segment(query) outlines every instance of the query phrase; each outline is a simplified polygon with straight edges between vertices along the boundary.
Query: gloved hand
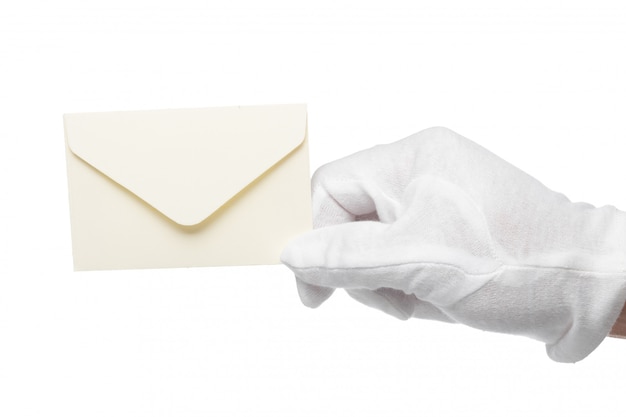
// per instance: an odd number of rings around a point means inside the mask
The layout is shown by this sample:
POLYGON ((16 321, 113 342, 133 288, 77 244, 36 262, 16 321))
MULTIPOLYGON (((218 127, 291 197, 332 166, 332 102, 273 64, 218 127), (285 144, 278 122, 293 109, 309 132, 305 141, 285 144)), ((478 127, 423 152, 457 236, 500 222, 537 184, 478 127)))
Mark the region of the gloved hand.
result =
POLYGON ((479 329, 527 336, 544 342, 549 356, 556 361, 573 362, 582 359, 595 349, 608 333, 626 300, 626 214, 610 206, 596 208, 586 203, 574 203, 478 145, 445 128, 431 128, 389 145, 377 146, 323 166, 315 174, 312 181, 314 224, 316 230, 295 238, 283 251, 282 260, 296 275, 299 295, 305 306, 316 307, 329 297, 335 288, 344 288, 356 300, 402 319, 417 317, 462 323, 479 329))

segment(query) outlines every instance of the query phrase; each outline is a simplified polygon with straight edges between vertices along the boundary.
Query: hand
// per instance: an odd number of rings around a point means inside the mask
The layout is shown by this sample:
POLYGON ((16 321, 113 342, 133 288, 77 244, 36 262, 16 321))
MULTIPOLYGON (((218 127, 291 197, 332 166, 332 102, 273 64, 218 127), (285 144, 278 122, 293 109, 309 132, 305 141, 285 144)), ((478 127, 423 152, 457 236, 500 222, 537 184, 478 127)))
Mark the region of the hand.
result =
POLYGON ((344 288, 355 300, 402 319, 415 317, 462 323, 480 329, 528 336, 546 343, 547 354, 556 361, 571 362, 582 359, 597 347, 608 333, 626 300, 626 214, 610 206, 598 208, 582 203, 572 203, 564 195, 553 192, 531 177, 473 142, 445 128, 431 128, 389 145, 377 146, 323 166, 313 175, 312 186, 315 230, 294 239, 283 251, 282 260, 296 275, 299 294, 304 305, 317 308, 337 288, 344 288))

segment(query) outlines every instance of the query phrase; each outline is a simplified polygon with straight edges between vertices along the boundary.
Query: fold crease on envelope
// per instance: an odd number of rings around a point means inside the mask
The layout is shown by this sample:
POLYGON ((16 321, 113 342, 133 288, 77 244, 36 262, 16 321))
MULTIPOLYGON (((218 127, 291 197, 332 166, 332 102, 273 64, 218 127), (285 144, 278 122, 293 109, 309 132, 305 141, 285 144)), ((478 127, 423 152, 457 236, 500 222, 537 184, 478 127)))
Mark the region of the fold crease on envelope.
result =
POLYGON ((288 105, 223 107, 210 108, 64 114, 74 262, 75 270, 262 264, 278 264, 280 251, 290 238, 311 228, 311 220, 306 105, 288 105))

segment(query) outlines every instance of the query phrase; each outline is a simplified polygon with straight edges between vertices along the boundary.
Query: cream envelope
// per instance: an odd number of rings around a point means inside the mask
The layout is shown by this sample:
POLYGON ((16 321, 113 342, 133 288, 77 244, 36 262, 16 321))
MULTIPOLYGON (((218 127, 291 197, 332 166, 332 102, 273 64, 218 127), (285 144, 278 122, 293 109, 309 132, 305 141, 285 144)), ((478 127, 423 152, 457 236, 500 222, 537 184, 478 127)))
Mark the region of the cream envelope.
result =
POLYGON ((291 237, 311 229, 311 211, 306 106, 302 104, 284 105, 68 114, 64 115, 74 266, 75 270, 181 267, 224 265, 279 264, 279 253, 291 237))

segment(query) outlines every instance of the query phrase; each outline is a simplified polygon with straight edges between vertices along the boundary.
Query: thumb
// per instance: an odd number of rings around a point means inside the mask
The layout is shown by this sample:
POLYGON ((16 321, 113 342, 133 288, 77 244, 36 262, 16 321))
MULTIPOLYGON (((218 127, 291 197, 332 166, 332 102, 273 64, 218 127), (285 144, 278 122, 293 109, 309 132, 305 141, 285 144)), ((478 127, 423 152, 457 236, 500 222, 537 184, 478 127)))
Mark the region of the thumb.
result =
MULTIPOLYGON (((477 290, 502 271, 493 260, 474 257, 454 248, 420 242, 415 236, 398 233, 394 224, 369 221, 358 221, 317 229, 293 239, 282 252, 281 261, 294 272, 297 279, 304 283, 318 287, 333 288, 376 290, 383 288, 398 290, 406 294, 412 294, 419 299, 437 306, 448 306, 477 290), (453 264, 452 260, 462 265, 478 266, 476 272, 468 272, 463 268, 453 264)), ((323 297, 318 297, 317 306, 323 301, 323 297)), ((321 295, 329 296, 330 292, 321 295)))
POLYGON ((321 228, 297 237, 286 246, 281 255, 281 261, 292 270, 301 282, 318 287, 355 289, 360 288, 375 289, 383 287, 396 287, 393 281, 398 281, 385 267, 390 265, 392 250, 389 240, 389 224, 372 221, 359 221, 321 228))

